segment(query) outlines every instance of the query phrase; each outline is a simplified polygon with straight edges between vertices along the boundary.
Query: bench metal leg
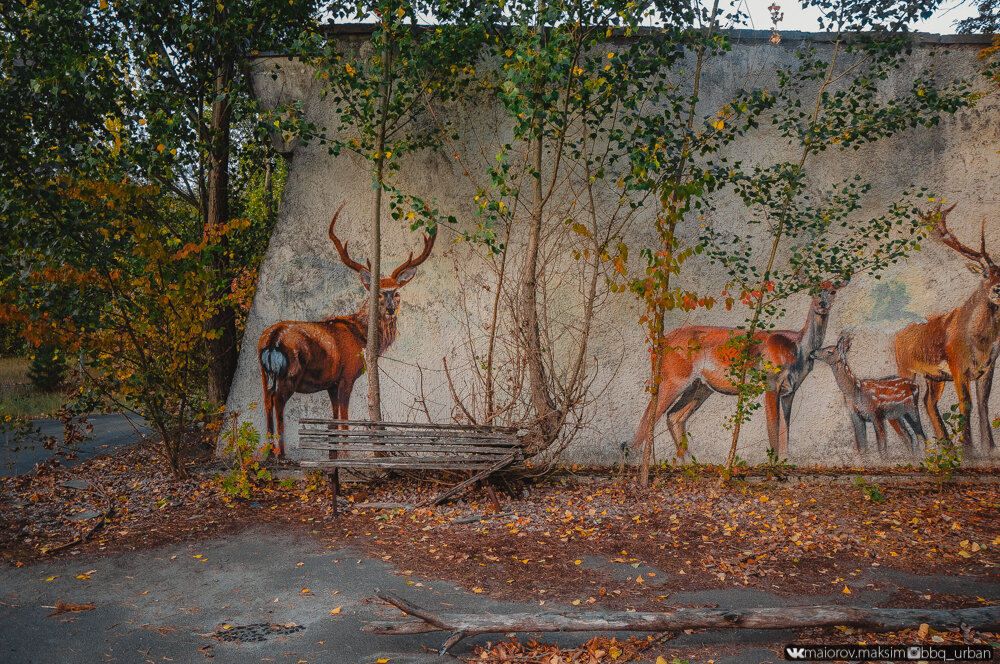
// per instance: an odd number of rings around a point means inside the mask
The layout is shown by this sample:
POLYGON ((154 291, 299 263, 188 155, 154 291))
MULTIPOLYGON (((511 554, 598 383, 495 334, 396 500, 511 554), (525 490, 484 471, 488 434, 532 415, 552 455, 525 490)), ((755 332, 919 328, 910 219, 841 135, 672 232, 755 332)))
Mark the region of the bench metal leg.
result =
POLYGON ((492 506, 495 512, 499 512, 501 509, 493 484, 488 477, 481 482, 485 487, 492 504, 492 506))

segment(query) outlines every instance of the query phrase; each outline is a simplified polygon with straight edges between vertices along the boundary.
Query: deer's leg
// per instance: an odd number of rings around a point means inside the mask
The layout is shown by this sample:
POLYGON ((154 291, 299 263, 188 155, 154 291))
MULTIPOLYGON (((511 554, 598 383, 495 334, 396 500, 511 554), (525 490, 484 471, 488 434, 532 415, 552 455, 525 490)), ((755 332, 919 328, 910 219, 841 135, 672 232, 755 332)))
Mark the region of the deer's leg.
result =
POLYGON ((272 443, 274 439, 275 429, 273 407, 273 395, 269 392, 265 386, 263 398, 263 402, 265 417, 267 436, 267 441, 272 443))
POLYGON ((995 365, 991 363, 987 371, 976 380, 976 391, 979 428, 981 441, 985 441, 991 450, 995 447, 988 410, 988 403, 990 396, 992 387, 994 370, 995 365))
POLYGON ((915 408, 901 415, 900 420, 906 430, 910 443, 912 454, 916 456, 920 455, 920 447, 925 443, 925 437, 915 408))
POLYGON ((637 449, 641 449, 644 442, 648 436, 650 424, 658 421, 667 410, 677 400, 683 386, 677 384, 666 376, 662 376, 655 405, 651 400, 644 412, 631 445, 637 449))
POLYGON ((971 415, 971 382, 969 376, 962 372, 954 372, 953 376, 957 397, 960 414, 964 417, 964 427, 961 436, 963 444, 967 449, 971 449, 972 445, 971 426, 970 413, 971 415))
POLYGON ((674 441, 678 458, 686 458, 688 454, 686 434, 686 422, 693 414, 711 395, 713 391, 710 386, 699 380, 692 384, 681 396, 667 414, 667 420, 668 428, 674 441))
POLYGON ((925 409, 931 421, 932 426, 936 438, 941 439, 946 437, 943 421, 937 406, 942 394, 944 387, 943 381, 932 380, 928 379, 924 400, 925 409))
POLYGON ((284 411, 286 402, 288 397, 277 391, 272 397, 272 404, 277 431, 276 432, 277 437, 276 442, 277 456, 282 459, 285 455, 284 442, 284 431, 285 427, 284 418, 284 411))
POLYGON ((867 449, 867 439, 866 422, 858 413, 852 410, 850 414, 854 432, 855 442, 855 449, 857 453, 864 453, 867 449))
POLYGON ((873 422, 876 438, 876 445, 880 456, 885 457, 887 450, 887 446, 885 420, 883 415, 881 413, 874 415, 873 422))
POLYGON ((779 396, 776 389, 770 389, 765 394, 765 411, 767 423, 768 439, 769 447, 779 459, 787 455, 787 427, 782 427, 782 410, 779 396))
POLYGON ((779 394, 777 398, 780 406, 779 415, 778 442, 778 459, 787 457, 791 410, 795 394, 794 390, 779 394))

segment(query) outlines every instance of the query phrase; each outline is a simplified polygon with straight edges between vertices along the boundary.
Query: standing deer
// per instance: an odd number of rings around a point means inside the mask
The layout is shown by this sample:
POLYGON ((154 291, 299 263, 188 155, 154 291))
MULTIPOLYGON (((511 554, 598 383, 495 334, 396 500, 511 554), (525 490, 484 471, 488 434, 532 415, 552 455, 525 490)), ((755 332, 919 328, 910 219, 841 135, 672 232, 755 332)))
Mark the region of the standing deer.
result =
POLYGON ((846 355, 850 348, 851 342, 850 337, 842 336, 836 345, 823 348, 813 352, 811 358, 829 364, 850 411, 855 437, 855 450, 860 453, 867 449, 867 438, 866 423, 871 422, 875 429, 877 449, 883 456, 886 451, 886 421, 903 438, 907 439, 914 455, 919 454, 926 439, 921 424, 917 408, 919 389, 914 380, 895 376, 878 379, 858 379, 847 364, 846 355))
MULTIPOLYGON (((263 385, 265 413, 268 435, 277 436, 276 447, 278 457, 284 456, 284 407, 293 393, 313 393, 323 390, 328 391, 334 419, 347 419, 350 398, 354 384, 365 368, 363 353, 367 343, 369 308, 369 298, 365 297, 357 314, 331 317, 317 322, 284 321, 272 325, 260 337, 258 352, 263 385)), ((379 284, 380 335, 379 352, 380 356, 393 342, 397 334, 396 316, 400 301, 399 290, 415 277, 416 269, 430 255, 436 236, 425 235, 423 251, 415 260, 411 251, 408 259, 379 284)), ((358 273, 363 287, 368 291, 371 286, 370 268, 351 259, 344 244, 336 235, 334 229, 343 204, 333 216, 329 229, 329 235, 344 265, 358 273)))
MULTIPOLYGON (((713 392, 735 396, 738 388, 733 384, 730 368, 737 357, 729 341, 741 331, 729 327, 686 326, 674 330, 665 337, 665 346, 670 350, 663 355, 661 367, 661 382, 654 411, 652 402, 646 409, 633 440, 633 446, 639 446, 646 437, 651 417, 656 421, 666 412, 668 427, 680 457, 685 454, 685 423, 713 392)), ((784 330, 755 332, 754 356, 782 370, 770 378, 765 400, 769 445, 780 457, 787 454, 789 417, 795 392, 814 365, 809 353, 822 346, 831 307, 840 284, 824 281, 813 297, 804 327, 800 331, 784 330)))
POLYGON ((966 422, 961 439, 968 449, 972 446, 970 414, 971 408, 971 383, 975 380, 980 437, 993 449, 994 445, 988 412, 988 402, 992 386, 995 363, 1000 347, 1000 270, 986 251, 985 218, 981 229, 980 250, 976 251, 961 243, 947 227, 946 218, 956 205, 943 210, 940 202, 930 213, 918 213, 923 222, 934 223, 935 233, 944 244, 970 260, 969 269, 980 277, 979 285, 963 304, 945 314, 928 316, 926 321, 912 323, 898 333, 895 339, 895 354, 900 375, 908 379, 921 374, 927 381, 924 404, 937 438, 946 437, 943 421, 937 406, 946 381, 954 381, 960 411, 966 422))

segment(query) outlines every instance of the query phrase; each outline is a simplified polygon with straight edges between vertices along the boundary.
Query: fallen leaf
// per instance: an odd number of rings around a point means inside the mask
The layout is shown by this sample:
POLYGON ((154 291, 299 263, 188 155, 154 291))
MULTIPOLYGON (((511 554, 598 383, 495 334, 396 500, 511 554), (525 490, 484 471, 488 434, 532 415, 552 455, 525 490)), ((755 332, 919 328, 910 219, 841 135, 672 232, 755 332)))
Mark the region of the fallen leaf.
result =
POLYGON ((336 615, 341 613, 342 607, 343 606, 339 606, 334 609, 330 611, 330 615, 336 615))
POLYGON ((73 604, 58 600, 55 606, 44 606, 41 608, 46 608, 55 609, 55 611, 46 617, 53 617, 61 615, 65 613, 80 612, 90 611, 96 609, 96 605, 93 602, 85 604, 73 604))
POLYGON ((843 594, 851 594, 851 590, 845 585, 842 591, 843 594))
POLYGON ((917 636, 922 639, 926 639, 929 633, 929 624, 924 623, 919 626, 919 628, 917 632, 917 636))

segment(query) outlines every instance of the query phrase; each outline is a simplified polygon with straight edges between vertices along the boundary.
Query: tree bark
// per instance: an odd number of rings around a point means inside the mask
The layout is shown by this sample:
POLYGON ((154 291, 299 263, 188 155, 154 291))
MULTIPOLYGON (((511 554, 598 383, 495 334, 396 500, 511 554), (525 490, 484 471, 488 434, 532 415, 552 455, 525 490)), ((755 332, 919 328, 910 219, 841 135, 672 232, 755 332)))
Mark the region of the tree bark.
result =
POLYGON ((703 608, 677 609, 660 612, 589 611, 495 614, 469 614, 433 613, 393 595, 386 594, 379 597, 420 621, 370 622, 362 628, 369 633, 396 635, 425 633, 435 631, 453 632, 446 642, 442 653, 465 637, 482 634, 516 632, 597 632, 620 631, 653 632, 729 628, 766 629, 798 629, 839 625, 857 627, 876 632, 887 632, 916 627, 924 622, 934 629, 946 629, 965 625, 975 630, 994 632, 1000 629, 1000 606, 988 606, 956 610, 934 609, 861 608, 829 605, 822 606, 739 609, 703 608))
MULTIPOLYGON (((219 228, 228 221, 228 173, 232 108, 229 98, 229 88, 233 78, 234 65, 230 56, 223 56, 215 71, 215 100, 212 111, 210 132, 209 167, 207 182, 206 228, 219 228)), ((208 373, 208 398, 217 403, 226 403, 237 362, 237 335, 235 311, 227 300, 218 305, 205 326, 214 333, 208 341, 209 360, 208 373)), ((219 249, 213 257, 212 268, 215 277, 214 296, 224 300, 228 285, 229 263, 227 241, 223 238, 219 249)))
POLYGON ((538 316, 537 287, 537 268, 543 218, 544 202, 541 178, 543 139, 539 130, 539 136, 532 140, 532 167, 533 171, 532 192, 533 205, 529 221, 529 231, 521 280, 520 297, 520 317, 521 335, 525 348, 530 398, 537 420, 538 433, 529 441, 527 453, 531 455, 544 450, 558 434, 559 414, 551 395, 545 369, 538 316))
POLYGON ((383 197, 385 150, 385 139, 387 130, 389 98, 392 92, 391 78, 392 74, 392 51, 390 46, 385 46, 384 55, 386 61, 381 89, 380 116, 376 139, 376 153, 375 180, 372 223, 370 230, 370 275, 368 336, 365 354, 366 358, 366 371, 368 378, 368 408, 370 421, 379 422, 383 420, 380 398, 380 384, 378 366, 381 338, 380 319, 382 313, 379 306, 381 271, 381 216, 383 197))

